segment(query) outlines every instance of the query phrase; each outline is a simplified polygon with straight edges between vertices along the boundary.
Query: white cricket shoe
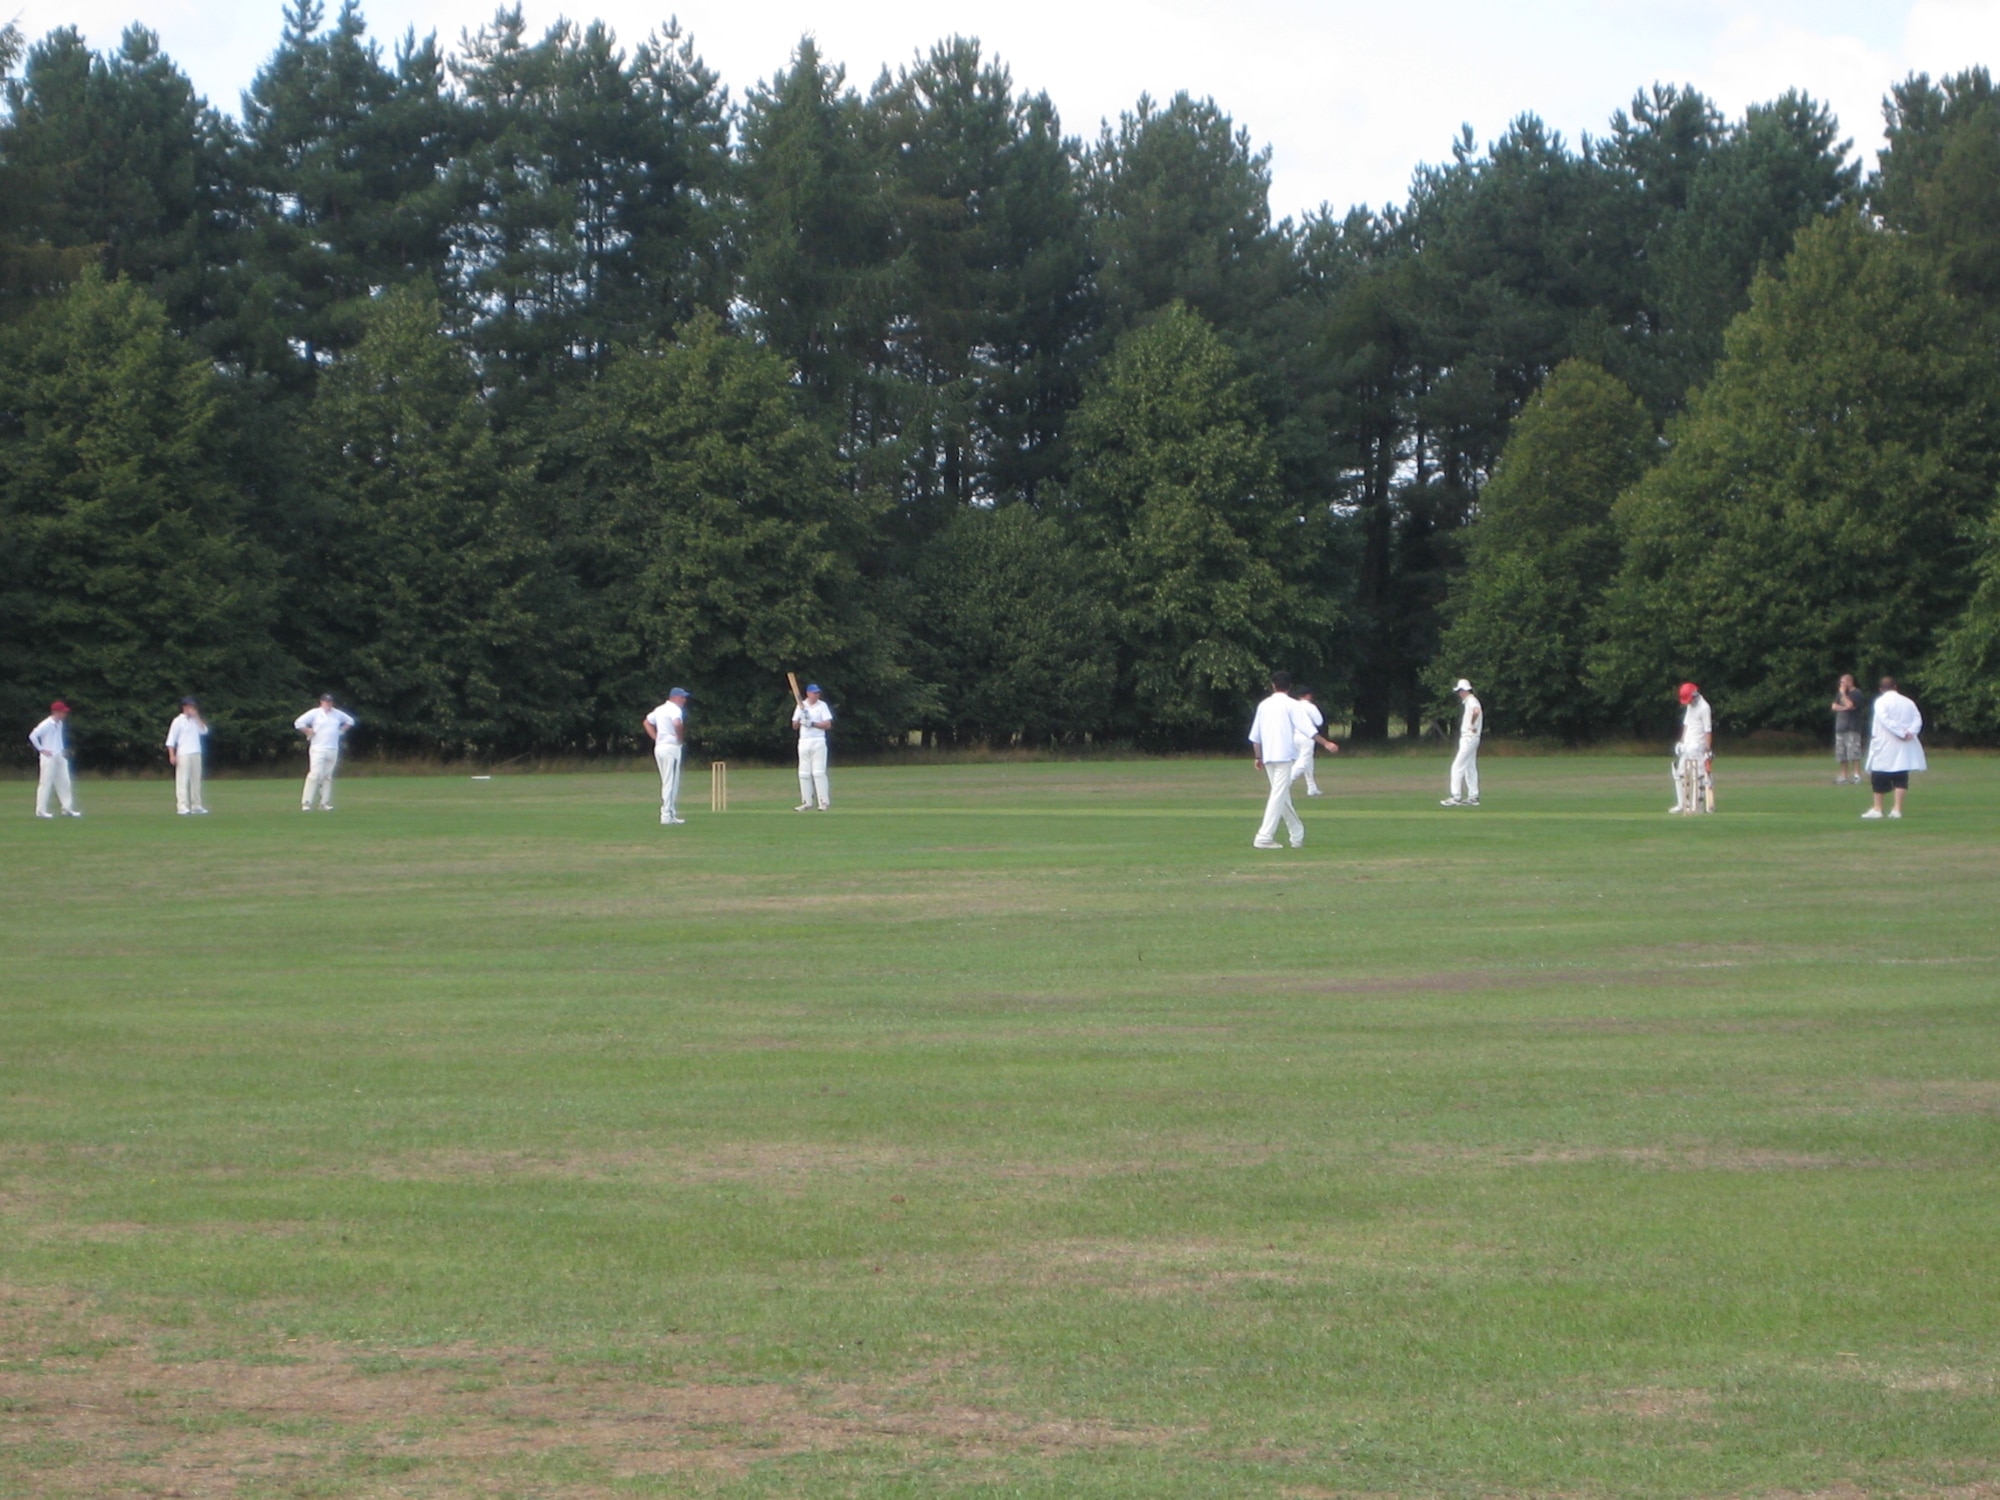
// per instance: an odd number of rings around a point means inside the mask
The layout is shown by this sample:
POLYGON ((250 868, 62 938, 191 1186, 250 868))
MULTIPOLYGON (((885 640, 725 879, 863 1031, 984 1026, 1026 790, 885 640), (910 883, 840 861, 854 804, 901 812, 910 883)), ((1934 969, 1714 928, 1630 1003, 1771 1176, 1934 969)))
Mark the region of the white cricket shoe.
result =
POLYGON ((53 820, 56 815, 52 813, 37 811, 34 816, 39 819, 44 819, 53 820))
POLYGON ((1439 805, 1443 807, 1456 807, 1462 805, 1459 799, 1455 798, 1442 799, 1439 805))
POLYGON ((84 816, 80 810, 70 809, 64 809, 62 815, 67 817, 80 818, 84 816))
POLYGON ((1281 847, 1275 840, 1270 840, 1258 839, 1253 841, 1253 848, 1262 849, 1277 849, 1281 847))
POLYGON ((794 808, 794 812, 805 812, 814 810, 814 804, 810 802, 806 802, 800 804, 794 808))
POLYGON ((1903 815, 1900 810, 1890 810, 1886 816, 1890 819, 1901 819, 1903 815))
POLYGON ((1878 820, 1883 818, 1885 814, 1879 809, 1871 808, 1860 815, 1863 820, 1878 820))

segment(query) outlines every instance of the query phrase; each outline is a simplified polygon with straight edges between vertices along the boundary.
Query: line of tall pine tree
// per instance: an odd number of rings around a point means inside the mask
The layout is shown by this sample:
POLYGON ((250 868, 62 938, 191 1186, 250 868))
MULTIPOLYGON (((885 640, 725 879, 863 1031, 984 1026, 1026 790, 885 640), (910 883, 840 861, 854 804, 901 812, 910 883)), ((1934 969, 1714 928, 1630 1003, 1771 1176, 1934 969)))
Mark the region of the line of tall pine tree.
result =
POLYGON ((2000 733, 2000 98, 1984 69, 1892 90, 1887 149, 1865 175, 1826 108, 1795 92, 1729 121, 1698 92, 1655 85, 1574 148, 1527 114, 1484 150, 1466 131, 1397 205, 1272 222, 1268 153, 1211 100, 1147 100, 1085 140, 971 39, 951 38, 860 90, 804 39, 785 67, 736 98, 671 26, 627 49, 599 24, 529 33, 515 7, 447 51, 412 34, 384 52, 356 10, 298 0, 235 118, 211 108, 141 26, 98 55, 71 28, 0 43, 0 722, 31 723, 50 696, 71 700, 88 760, 146 758, 183 692, 203 698, 225 757, 273 754, 311 691, 337 691, 385 750, 487 755, 624 750, 671 680, 695 689, 699 740, 741 754, 782 743, 788 668, 825 681, 858 740, 1229 743, 1272 666, 1312 684, 1363 741, 1425 720, 1460 673, 1480 684, 1495 730, 1580 740, 1664 724, 1681 676, 1702 680, 1726 729, 1820 725, 1835 673, 1898 671, 1950 727, 2000 733))

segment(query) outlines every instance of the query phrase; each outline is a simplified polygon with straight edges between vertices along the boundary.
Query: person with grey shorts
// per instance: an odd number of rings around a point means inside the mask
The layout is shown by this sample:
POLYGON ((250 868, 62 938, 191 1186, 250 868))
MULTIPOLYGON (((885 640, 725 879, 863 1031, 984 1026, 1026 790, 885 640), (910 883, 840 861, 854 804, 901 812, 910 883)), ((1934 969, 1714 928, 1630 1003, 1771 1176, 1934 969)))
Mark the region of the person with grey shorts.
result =
POLYGON ((1859 692, 1854 676, 1850 673, 1841 676, 1831 707, 1834 717, 1834 747, 1836 759, 1836 775, 1833 785, 1861 784, 1865 749, 1861 723, 1866 709, 1866 695, 1859 692))

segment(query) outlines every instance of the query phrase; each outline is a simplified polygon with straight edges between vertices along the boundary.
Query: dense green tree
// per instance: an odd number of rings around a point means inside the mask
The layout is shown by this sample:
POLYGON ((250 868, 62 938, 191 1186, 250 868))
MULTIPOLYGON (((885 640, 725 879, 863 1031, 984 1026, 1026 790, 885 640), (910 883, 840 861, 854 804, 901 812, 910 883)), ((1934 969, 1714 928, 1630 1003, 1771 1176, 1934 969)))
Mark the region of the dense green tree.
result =
POLYGON ((854 731, 863 735, 908 724, 922 705, 899 642, 878 629, 859 584, 858 558, 871 546, 884 503, 842 484, 832 445, 822 429, 799 412, 788 369, 777 356, 700 317, 673 344, 624 352, 572 403, 543 456, 545 476, 560 491, 564 565, 590 603, 586 623, 595 681, 592 733, 605 741, 631 738, 643 713, 677 680, 695 690, 701 738, 719 747, 772 747, 782 740, 789 703, 782 673, 793 669, 824 681, 854 731))
POLYGON ((1730 329, 1725 360, 1672 431, 1671 452, 1616 507, 1625 561, 1604 605, 1604 642, 1593 658, 1593 676, 1609 708, 1629 722, 1646 723, 1682 676, 1701 681, 1723 725, 1818 724, 1826 685, 1841 670, 1906 672, 1920 664, 1968 595, 1972 525, 1986 513, 2000 469, 2000 411, 1996 411, 1993 356, 1915 246, 1850 214, 1804 230, 1781 275, 1759 277, 1747 312, 1730 329))
POLYGON ((1122 338, 1073 420, 1073 475, 1069 492, 1079 536, 1099 560, 1100 585, 1116 607, 1120 651, 1119 728, 1130 734, 1213 737, 1227 732, 1272 667, 1309 670, 1322 660, 1324 633, 1336 623, 1332 607, 1300 583, 1319 537, 1286 501, 1262 421, 1229 348, 1196 312, 1175 303, 1122 338))
POLYGON ((0 124, 0 202, 10 210, 0 236, 41 253, 28 258, 44 288, 79 269, 87 251, 110 277, 143 282, 165 306, 177 329, 197 333, 217 317, 223 278, 234 253, 234 195, 228 164, 232 130, 161 51, 154 33, 133 25, 111 55, 94 55, 73 27, 59 28, 27 50, 22 74, 6 83, 6 118, 0 124))
POLYGON ((454 169, 461 202, 451 241, 460 307, 481 358, 483 375, 511 416, 530 392, 576 367, 595 369, 618 343, 659 338, 699 310, 723 311, 731 299, 729 221, 733 174, 726 93, 675 25, 653 35, 627 56, 602 24, 555 23, 539 42, 529 42, 518 5, 467 38, 465 54, 450 64, 466 96, 468 142, 454 169))
POLYGON ((243 305, 232 333, 235 352, 250 368, 307 374, 360 338, 380 289, 410 281, 433 289, 444 275, 453 205, 447 179, 460 114, 444 89, 444 63, 432 39, 405 39, 390 66, 369 38, 355 0, 346 0, 332 25, 324 27, 320 0, 291 0, 279 46, 244 96, 244 136, 238 169, 251 196, 251 237, 244 267, 243 305))
POLYGON ((796 367, 805 408, 835 434, 864 481, 891 485, 892 476, 869 461, 886 452, 893 429, 893 391, 887 372, 888 325, 893 314, 894 198, 870 114, 839 68, 824 63, 811 36, 801 40, 790 66, 751 92, 742 117, 743 289, 751 325, 761 338, 796 367))
POLYGON ((1284 237, 1272 223, 1269 206, 1270 151, 1253 149, 1251 136, 1210 100, 1179 93, 1163 107, 1145 95, 1113 128, 1107 124, 1087 157, 1085 188, 1109 329, 1121 333, 1152 312, 1182 301, 1240 348, 1264 331, 1290 284, 1292 271, 1284 237))
POLYGON ((289 667, 273 643, 275 561, 243 534, 239 499, 227 474, 216 379, 201 355, 173 332, 159 303, 128 281, 107 282, 92 268, 68 291, 7 332, 0 370, 0 715, 29 722, 58 693, 77 706, 80 741, 89 756, 149 760, 181 694, 194 693, 208 705, 220 755, 257 754, 286 728, 280 715, 291 687, 289 667))
POLYGON ((569 605, 519 478, 504 467, 464 355, 442 332, 435 298, 417 288, 399 288, 380 298, 356 347, 326 370, 312 404, 310 438, 319 498, 311 569, 297 582, 299 653, 322 683, 336 687, 354 703, 379 744, 447 753, 518 749, 562 743, 576 728, 581 681, 565 659, 571 642, 569 605))
POLYGON ((1094 586, 1092 563, 1065 533, 1059 521, 1017 501, 993 509, 964 509, 925 545, 914 573, 927 628, 918 646, 921 673, 939 689, 939 721, 952 739, 988 742, 1070 740, 1109 727, 1116 678, 1115 621, 1110 605, 1094 586))
POLYGON ((1628 389, 1597 366, 1574 360, 1561 364, 1521 414, 1467 536, 1468 567, 1454 582, 1446 611, 1449 622, 1429 674, 1440 701, 1448 702, 1450 682, 1463 675, 1475 682, 1491 731, 1582 739, 1595 725, 1584 671, 1596 604, 1618 565, 1618 541, 1611 522, 1613 502, 1644 472, 1655 441, 1651 418, 1628 389))
POLYGON ((1996 504, 1979 531, 1980 551, 1974 570, 1975 589, 1962 614, 1943 635, 1937 650, 1923 672, 1923 684, 1932 701, 1931 715, 1956 730, 1990 737, 2000 733, 2000 504, 1996 504))
POLYGON ((1886 106, 1888 144, 1870 188, 1871 203, 1889 224, 1912 234, 1944 266, 1955 289, 1990 310, 2000 309, 2000 96, 1987 69, 1979 67, 1934 83, 1925 75, 1916 75, 1894 88, 1886 106))

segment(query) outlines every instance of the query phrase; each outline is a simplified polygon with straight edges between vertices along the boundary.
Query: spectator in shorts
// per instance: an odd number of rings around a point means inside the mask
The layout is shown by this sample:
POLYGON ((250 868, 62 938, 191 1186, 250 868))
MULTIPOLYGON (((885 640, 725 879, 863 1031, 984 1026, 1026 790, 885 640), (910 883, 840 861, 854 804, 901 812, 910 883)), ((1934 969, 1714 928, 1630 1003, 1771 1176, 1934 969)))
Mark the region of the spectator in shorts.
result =
POLYGON ((1927 770, 1927 760, 1919 738, 1924 723, 1920 712, 1912 701, 1900 693, 1894 677, 1882 677, 1873 710, 1871 741, 1867 762, 1873 790, 1873 807, 1861 815, 1865 819, 1882 819, 1884 797, 1893 791, 1893 809, 1886 814, 1889 819, 1901 819, 1909 773, 1927 770))
POLYGON ((1864 753, 1862 727, 1862 716, 1866 707, 1866 696, 1860 693, 1853 674, 1842 674, 1831 707, 1834 717, 1834 749, 1837 773, 1833 785, 1860 784, 1864 753))

